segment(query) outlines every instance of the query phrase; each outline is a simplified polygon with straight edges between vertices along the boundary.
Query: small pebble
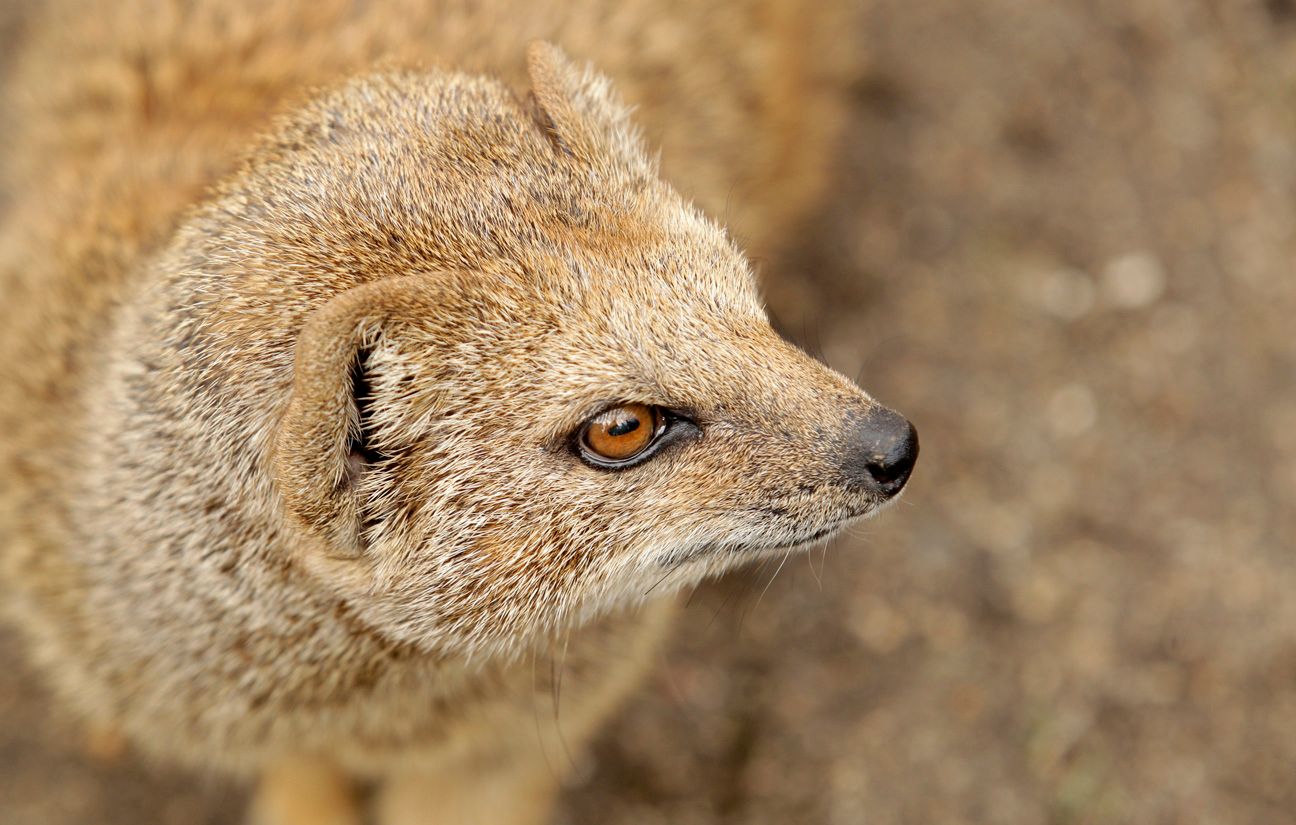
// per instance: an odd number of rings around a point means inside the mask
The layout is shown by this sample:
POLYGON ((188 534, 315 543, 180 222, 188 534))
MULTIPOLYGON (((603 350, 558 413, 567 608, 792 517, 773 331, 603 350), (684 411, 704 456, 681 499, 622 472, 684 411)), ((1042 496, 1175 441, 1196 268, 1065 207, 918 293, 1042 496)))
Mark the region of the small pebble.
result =
POLYGON ((1103 269, 1101 280, 1102 295, 1110 305, 1123 309, 1137 309, 1149 306, 1157 301, 1164 293, 1166 285, 1166 275, 1163 265, 1157 257, 1145 251, 1138 251, 1114 259, 1103 269))

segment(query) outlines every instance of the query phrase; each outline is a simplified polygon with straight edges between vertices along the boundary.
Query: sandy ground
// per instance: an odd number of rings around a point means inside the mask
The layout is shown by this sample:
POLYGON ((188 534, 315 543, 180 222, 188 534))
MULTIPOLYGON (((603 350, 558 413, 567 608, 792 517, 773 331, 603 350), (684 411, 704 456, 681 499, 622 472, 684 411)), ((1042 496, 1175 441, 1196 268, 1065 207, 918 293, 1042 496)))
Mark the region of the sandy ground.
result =
MULTIPOLYGON (((1296 817, 1296 276, 1296 2, 1274 0, 874 0, 857 43, 869 66, 853 90, 858 109, 841 157, 841 189, 785 259, 765 267, 771 306, 792 334, 918 424, 924 452, 903 502, 824 552, 749 571, 699 589, 655 674, 606 733, 569 794, 560 820, 570 825, 936 823, 1291 823, 1296 817)), ((85 759, 74 728, 51 713, 8 636, 0 637, 0 821, 7 825, 236 824, 243 792, 123 760, 106 765, 85 759)))

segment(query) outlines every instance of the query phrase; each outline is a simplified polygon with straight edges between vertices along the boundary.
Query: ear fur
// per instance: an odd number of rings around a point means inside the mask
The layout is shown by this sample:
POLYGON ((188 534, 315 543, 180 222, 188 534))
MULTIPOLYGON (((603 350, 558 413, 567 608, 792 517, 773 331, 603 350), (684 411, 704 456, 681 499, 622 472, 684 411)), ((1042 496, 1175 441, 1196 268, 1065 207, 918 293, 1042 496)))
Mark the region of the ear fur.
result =
POLYGON ((540 123, 560 150, 586 163, 595 164, 602 158, 611 157, 641 174, 650 175, 656 174, 639 131, 631 122, 630 109, 621 101, 610 80, 587 64, 578 67, 556 44, 535 40, 527 50, 527 63, 540 123))
POLYGON ((361 373, 369 349, 393 322, 434 319, 450 274, 394 277, 356 287, 336 296, 309 316, 297 340, 292 396, 276 436, 273 464, 276 481, 289 517, 308 532, 326 540, 331 555, 357 559, 362 556, 361 517, 354 489, 359 465, 374 457, 364 445, 361 418, 365 399, 355 397, 365 386, 361 373))

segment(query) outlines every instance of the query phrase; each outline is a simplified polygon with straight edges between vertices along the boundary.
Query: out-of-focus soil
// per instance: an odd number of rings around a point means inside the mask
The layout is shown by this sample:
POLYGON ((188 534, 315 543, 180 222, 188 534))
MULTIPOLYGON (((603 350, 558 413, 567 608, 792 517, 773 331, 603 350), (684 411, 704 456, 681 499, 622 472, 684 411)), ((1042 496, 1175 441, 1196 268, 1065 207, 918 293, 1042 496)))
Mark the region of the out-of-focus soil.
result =
MULTIPOLYGON (((917 424, 923 442, 921 463, 902 503, 826 550, 773 565, 729 577, 694 593, 673 647, 601 741, 560 814, 571 825, 770 823, 1291 823, 1296 816, 1296 236, 1296 4, 1285 0, 872 0, 856 46, 867 60, 832 202, 806 226, 797 249, 766 269, 770 305, 793 335, 917 424)), ((10 825, 240 822, 240 792, 124 760, 107 765, 85 760, 74 727, 51 712, 6 636, 0 647, 0 820, 10 825)))

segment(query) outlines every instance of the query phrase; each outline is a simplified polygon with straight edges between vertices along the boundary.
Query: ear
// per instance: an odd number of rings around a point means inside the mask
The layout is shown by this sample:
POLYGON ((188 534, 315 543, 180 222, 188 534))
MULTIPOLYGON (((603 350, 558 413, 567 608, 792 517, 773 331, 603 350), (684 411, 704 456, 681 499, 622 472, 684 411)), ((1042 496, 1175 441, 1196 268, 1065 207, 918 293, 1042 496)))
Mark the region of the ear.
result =
POLYGON ((608 78, 597 72, 588 64, 579 67, 555 44, 536 40, 528 48, 527 61, 539 122, 559 149, 586 163, 595 163, 600 158, 611 157, 641 174, 655 175, 654 163, 648 157, 641 135, 631 121, 630 110, 620 99, 608 78))
POLYGON ((356 488, 367 465, 380 458, 366 414, 369 390, 368 355, 381 337, 402 324, 426 323, 444 309, 448 281, 454 280, 454 273, 389 278, 354 288, 336 296, 309 316, 297 340, 292 397, 277 431, 273 459, 274 475, 289 518, 308 533, 324 540, 333 559, 359 559, 364 551, 359 497, 356 488))

